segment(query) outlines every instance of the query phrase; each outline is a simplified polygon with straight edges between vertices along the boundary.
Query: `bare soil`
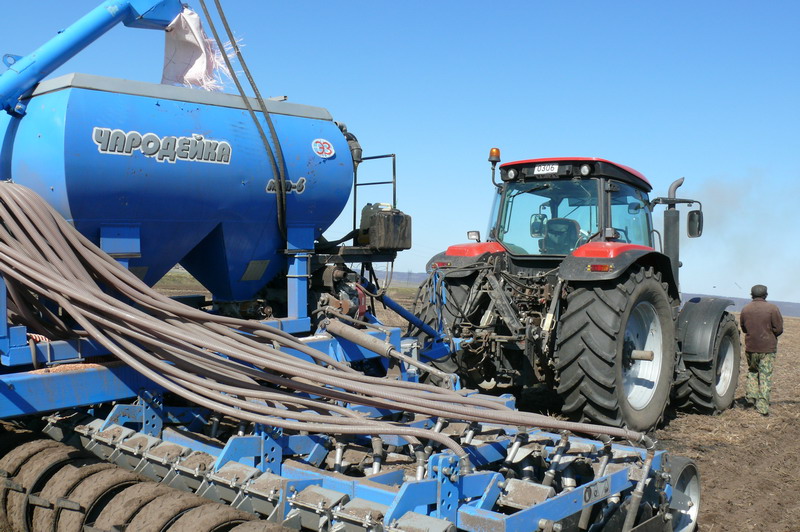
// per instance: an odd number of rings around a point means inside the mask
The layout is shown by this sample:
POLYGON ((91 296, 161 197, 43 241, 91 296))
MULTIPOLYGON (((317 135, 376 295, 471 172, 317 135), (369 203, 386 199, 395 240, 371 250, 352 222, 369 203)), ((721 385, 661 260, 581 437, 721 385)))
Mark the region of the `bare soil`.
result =
MULTIPOLYGON (((779 339, 778 353, 774 369, 770 415, 764 418, 753 409, 734 408, 714 417, 694 414, 679 413, 655 434, 662 446, 670 451, 694 459, 699 466, 701 477, 700 531, 707 532, 754 530, 769 532, 794 532, 800 530, 800 397, 800 318, 785 318, 785 332, 779 339)), ((747 368, 743 352, 737 399, 743 399, 747 368)))
MULTIPOLYGON (((778 354, 774 368, 772 397, 769 417, 764 417, 751 408, 744 409, 738 406, 715 416, 678 412, 671 412, 666 422, 655 434, 659 447, 694 460, 700 471, 702 492, 698 531, 703 532, 726 532, 731 531, 800 532, 800 398, 800 318, 785 318, 785 331, 779 340, 778 354)), ((536 394, 522 398, 521 407, 543 413, 557 414, 557 400, 536 394)), ((743 399, 747 367, 743 349, 736 403, 743 399)), ((402 321, 378 310, 378 314, 392 325, 403 326, 402 321)), ((411 299, 400 296, 395 299, 408 307, 411 299)))

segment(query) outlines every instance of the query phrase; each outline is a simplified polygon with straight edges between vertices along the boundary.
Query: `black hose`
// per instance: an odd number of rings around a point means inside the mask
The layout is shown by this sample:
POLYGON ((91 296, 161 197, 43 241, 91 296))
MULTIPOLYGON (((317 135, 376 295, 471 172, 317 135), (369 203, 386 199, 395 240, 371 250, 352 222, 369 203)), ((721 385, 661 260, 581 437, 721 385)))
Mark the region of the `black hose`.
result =
POLYGON ((268 109, 247 67, 236 40, 231 31, 219 1, 215 0, 215 4, 219 15, 238 60, 254 92, 269 129, 275 148, 274 152, 242 86, 225 51, 215 25, 204 0, 199 0, 203 11, 231 78, 234 82, 245 105, 257 129, 270 161, 274 178, 276 195, 277 221, 279 230, 284 239, 287 239, 286 218, 285 167, 282 149, 268 109))

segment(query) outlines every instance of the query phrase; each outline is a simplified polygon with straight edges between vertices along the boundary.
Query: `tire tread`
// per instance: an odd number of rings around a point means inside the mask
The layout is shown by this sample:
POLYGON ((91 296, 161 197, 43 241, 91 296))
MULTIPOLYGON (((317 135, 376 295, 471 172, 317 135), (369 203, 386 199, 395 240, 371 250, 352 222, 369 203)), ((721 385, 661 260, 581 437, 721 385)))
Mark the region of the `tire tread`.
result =
MULTIPOLYGON (((617 392, 617 338, 624 333, 623 319, 635 290, 644 283, 654 290, 662 292, 666 302, 672 309, 672 301, 659 273, 648 267, 639 267, 632 270, 618 280, 602 282, 594 286, 574 286, 569 289, 566 306, 559 322, 556 343, 556 372, 559 378, 557 392, 562 398, 564 413, 584 421, 622 427, 626 425, 617 392)), ((663 355, 672 358, 667 362, 670 369, 661 379, 668 378, 670 388, 673 376, 674 352, 674 348, 663 355)), ((661 422, 669 399, 667 390, 666 398, 658 413, 654 426, 661 422)), ((670 324, 661 324, 670 332, 674 325, 670 324)))

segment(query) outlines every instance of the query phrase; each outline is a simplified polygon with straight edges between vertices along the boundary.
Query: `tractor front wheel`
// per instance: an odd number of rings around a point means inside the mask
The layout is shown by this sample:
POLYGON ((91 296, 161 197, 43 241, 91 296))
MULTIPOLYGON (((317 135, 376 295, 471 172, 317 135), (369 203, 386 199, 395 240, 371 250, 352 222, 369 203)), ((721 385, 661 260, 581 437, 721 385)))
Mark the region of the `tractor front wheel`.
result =
POLYGON ((558 392, 564 400, 564 412, 585 421, 615 426, 625 426, 633 430, 646 431, 655 427, 661 420, 668 401, 673 379, 675 356, 675 334, 671 302, 666 285, 652 268, 635 267, 619 280, 592 285, 575 285, 567 296, 566 307, 559 324, 557 335, 556 369, 559 377, 558 392))
POLYGON ((703 413, 716 414, 729 408, 733 401, 735 392, 738 382, 741 353, 741 347, 738 328, 735 319, 731 314, 726 312, 721 319, 717 328, 712 355, 712 360, 705 363, 686 362, 686 367, 689 372, 689 379, 677 389, 676 396, 683 399, 678 404, 682 407, 691 407, 703 413))

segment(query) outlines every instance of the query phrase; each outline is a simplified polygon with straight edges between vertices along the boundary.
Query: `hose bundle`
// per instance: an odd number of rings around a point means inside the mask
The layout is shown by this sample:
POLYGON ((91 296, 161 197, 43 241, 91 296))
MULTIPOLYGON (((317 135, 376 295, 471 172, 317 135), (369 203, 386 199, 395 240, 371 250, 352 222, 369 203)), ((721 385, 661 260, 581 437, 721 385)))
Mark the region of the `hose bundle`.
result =
POLYGON ((411 412, 442 418, 608 435, 643 442, 645 435, 622 429, 566 422, 535 414, 514 411, 492 401, 433 386, 366 376, 281 330, 258 322, 213 315, 177 302, 153 290, 68 224, 53 208, 31 190, 13 183, 1 182, 0 191, 0 269, 7 285, 9 319, 50 338, 89 337, 151 381, 195 404, 241 420, 292 431, 353 435, 398 435, 418 444, 420 439, 436 442, 464 458, 465 450, 445 434, 383 420, 369 419, 343 405, 354 404, 401 412, 411 412), (280 349, 293 349, 308 359, 288 355, 280 349), (62 312, 53 309, 48 300, 58 305, 62 312))

